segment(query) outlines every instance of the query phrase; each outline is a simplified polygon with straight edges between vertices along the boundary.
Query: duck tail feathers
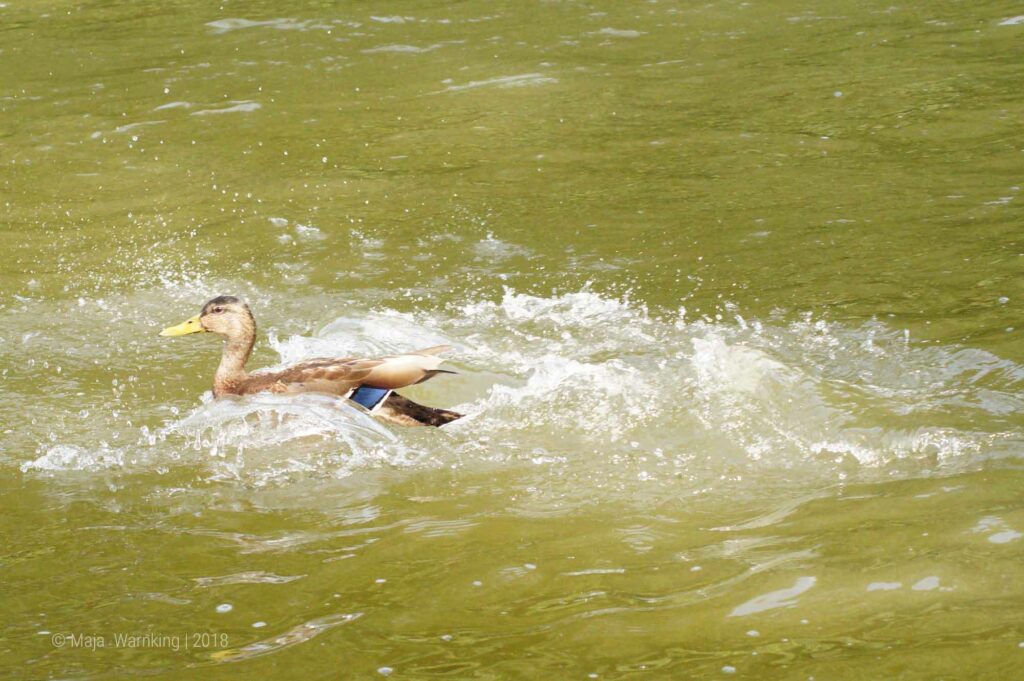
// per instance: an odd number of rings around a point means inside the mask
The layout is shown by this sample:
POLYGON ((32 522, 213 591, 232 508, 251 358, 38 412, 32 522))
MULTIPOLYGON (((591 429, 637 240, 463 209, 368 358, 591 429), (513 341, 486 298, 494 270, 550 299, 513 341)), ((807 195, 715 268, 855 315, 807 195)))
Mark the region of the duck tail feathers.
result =
POLYGON ((432 378, 438 374, 456 374, 459 372, 448 370, 436 369, 426 371, 424 377, 417 381, 417 384, 422 383, 432 378))

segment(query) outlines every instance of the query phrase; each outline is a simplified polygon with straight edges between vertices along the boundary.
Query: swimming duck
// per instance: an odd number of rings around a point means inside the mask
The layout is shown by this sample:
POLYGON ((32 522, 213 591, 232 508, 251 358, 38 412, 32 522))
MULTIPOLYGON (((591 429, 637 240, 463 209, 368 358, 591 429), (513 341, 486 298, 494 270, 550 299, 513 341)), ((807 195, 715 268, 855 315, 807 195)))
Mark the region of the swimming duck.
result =
POLYGON ((439 373, 455 373, 438 368, 445 361, 436 355, 452 349, 446 345, 419 350, 411 353, 378 358, 320 358, 307 360, 277 371, 246 373, 245 365, 251 354, 256 339, 256 321, 246 302, 234 296, 219 296, 207 302, 199 314, 175 326, 160 331, 161 336, 172 337, 204 332, 217 334, 225 338, 221 361, 214 377, 213 393, 216 397, 264 392, 292 394, 307 392, 327 393, 356 401, 382 419, 403 425, 426 425, 439 426, 459 418, 460 414, 447 410, 421 405, 391 391, 426 381, 439 373))

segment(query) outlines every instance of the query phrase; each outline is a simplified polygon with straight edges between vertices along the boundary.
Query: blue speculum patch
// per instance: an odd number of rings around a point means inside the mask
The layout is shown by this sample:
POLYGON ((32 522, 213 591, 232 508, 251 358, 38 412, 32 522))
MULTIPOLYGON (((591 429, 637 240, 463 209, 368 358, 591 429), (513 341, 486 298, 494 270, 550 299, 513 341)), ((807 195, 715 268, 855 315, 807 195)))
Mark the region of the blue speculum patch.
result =
POLYGON ((368 386, 359 386, 348 398, 369 410, 372 410, 384 400, 391 391, 387 389, 368 386))

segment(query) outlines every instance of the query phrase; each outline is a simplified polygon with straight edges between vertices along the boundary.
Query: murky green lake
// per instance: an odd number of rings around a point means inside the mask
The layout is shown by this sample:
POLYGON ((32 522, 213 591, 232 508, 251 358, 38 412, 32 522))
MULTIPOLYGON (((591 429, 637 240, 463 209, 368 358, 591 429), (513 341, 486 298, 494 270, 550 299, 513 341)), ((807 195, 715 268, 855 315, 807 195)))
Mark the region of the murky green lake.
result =
POLYGON ((1024 663, 1024 236, 1024 14, 1014 3, 559 1, 202 2, 3 0, 0 12, 0 676, 12 679, 955 679, 1014 679, 1024 663), (412 398, 469 414, 444 429, 391 428, 321 395, 212 400, 208 393, 221 346, 214 337, 157 338, 217 293, 245 296, 261 324, 253 368, 318 356, 380 355, 449 342, 458 373, 405 391, 412 398))

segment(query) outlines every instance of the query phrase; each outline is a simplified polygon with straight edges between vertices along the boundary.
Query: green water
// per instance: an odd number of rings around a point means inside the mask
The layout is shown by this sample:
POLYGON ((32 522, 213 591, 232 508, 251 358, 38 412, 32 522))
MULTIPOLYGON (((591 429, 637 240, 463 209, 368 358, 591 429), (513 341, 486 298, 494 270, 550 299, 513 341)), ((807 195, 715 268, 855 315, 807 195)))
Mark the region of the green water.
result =
POLYGON ((1020 345, 1024 214, 1024 19, 1014 3, 750 2, 86 2, 0 1, 0 658, 3 678, 800 679, 1013 679, 1024 662, 1024 346, 1020 345), (413 398, 469 414, 443 430, 389 428, 318 396, 208 400, 219 344, 209 337, 157 338, 217 293, 245 296, 261 325, 253 368, 319 355, 381 355, 448 342, 457 374, 406 391, 413 398))

